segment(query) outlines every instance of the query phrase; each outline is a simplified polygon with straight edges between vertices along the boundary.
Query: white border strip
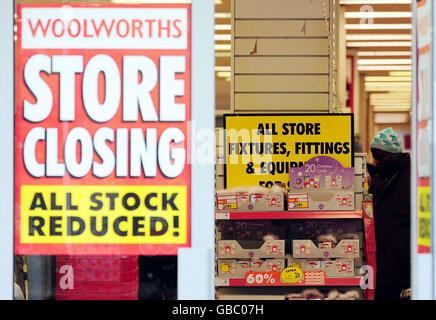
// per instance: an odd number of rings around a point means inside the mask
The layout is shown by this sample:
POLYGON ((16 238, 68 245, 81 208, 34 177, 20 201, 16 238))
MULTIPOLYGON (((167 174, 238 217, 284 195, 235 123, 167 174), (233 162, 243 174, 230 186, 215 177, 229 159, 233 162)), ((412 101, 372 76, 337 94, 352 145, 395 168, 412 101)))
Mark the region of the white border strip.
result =
POLYGON ((22 36, 21 40, 23 49, 152 49, 179 49, 184 50, 187 46, 187 8, 163 8, 119 7, 74 7, 65 5, 58 7, 26 7, 22 9, 22 36), (169 32, 158 32, 159 26, 163 20, 162 26, 169 32), (110 27, 103 28, 103 24, 110 27), (168 20, 169 24, 163 24, 168 20))
MULTIPOLYGON (((181 248, 178 252, 178 300, 209 300, 214 299, 214 263, 215 231, 214 208, 214 163, 199 164, 194 153, 192 154, 191 185, 191 248, 181 248)), ((195 132, 205 129, 209 132, 214 132, 215 124, 215 109, 214 40, 214 0, 193 0, 191 12, 192 58, 192 122, 195 127, 195 132)), ((196 135, 192 134, 191 149, 195 153, 197 145, 204 142, 194 140, 196 135)), ((214 137, 210 143, 216 144, 214 137)), ((210 149, 215 151, 215 144, 210 149)))
POLYGON ((413 0, 412 9, 412 24, 413 22, 412 35, 413 42, 412 49, 412 63, 413 67, 412 78, 412 105, 411 142, 412 153, 411 172, 411 231, 410 233, 411 237, 410 242, 411 270, 411 277, 412 299, 416 299, 418 287, 416 274, 417 264, 417 233, 416 231, 417 225, 417 169, 417 107, 417 43, 416 34, 417 36, 417 27, 416 23, 417 17, 417 0, 413 0))
MULTIPOLYGON (((412 300, 426 300, 433 299, 433 279, 434 271, 432 254, 419 254, 417 250, 418 248, 418 233, 417 229, 418 225, 417 221, 418 217, 417 199, 418 193, 417 177, 418 163, 418 149, 417 142, 418 130, 417 123, 418 116, 417 93, 417 75, 418 71, 417 58, 418 51, 417 34, 417 1, 413 0, 413 50, 412 54, 413 58, 413 90, 412 135, 412 153, 411 188, 411 276, 412 300)), ((434 207, 433 201, 434 199, 434 170, 435 162, 433 149, 433 156, 431 184, 431 211, 433 215, 434 207)), ((433 226, 431 226, 431 238, 433 239, 434 235, 433 226)), ((426 5, 432 5, 431 1, 426 5)), ((434 249, 432 242, 432 252, 434 249)), ((432 127, 432 133, 435 131, 432 127)), ((434 49, 432 43, 432 50, 434 49)))
MULTIPOLYGON (((436 271, 436 256, 435 252, 436 244, 436 236, 435 232, 436 228, 435 210, 436 192, 436 147, 434 143, 436 136, 435 114, 436 96, 435 90, 436 86, 436 69, 434 65, 436 58, 436 47, 434 33, 434 31, 431 34, 431 40, 432 60, 431 64, 432 82, 430 86, 431 94, 431 102, 433 111, 431 124, 432 126, 432 142, 433 147, 432 154, 432 165, 431 188, 430 208, 431 212, 430 219, 431 227, 430 225, 431 245, 431 253, 430 257, 433 261, 429 263, 431 270, 431 276, 429 276, 428 286, 429 291, 426 297, 427 299, 436 300, 436 287, 435 283, 436 271)), ((432 29, 435 30, 436 20, 436 6, 432 0, 431 3, 431 21, 432 29)))
POLYGON ((0 158, 0 192, 1 196, 0 207, 0 300, 9 300, 13 299, 13 263, 14 259, 13 252, 13 216, 14 163, 14 78, 13 19, 14 8, 13 4, 14 0, 0 0, 0 59, 1 63, 0 74, 0 101, 2 101, 2 110, 0 120, 0 127, 2 131, 2 145, 1 143, 2 155, 0 158))

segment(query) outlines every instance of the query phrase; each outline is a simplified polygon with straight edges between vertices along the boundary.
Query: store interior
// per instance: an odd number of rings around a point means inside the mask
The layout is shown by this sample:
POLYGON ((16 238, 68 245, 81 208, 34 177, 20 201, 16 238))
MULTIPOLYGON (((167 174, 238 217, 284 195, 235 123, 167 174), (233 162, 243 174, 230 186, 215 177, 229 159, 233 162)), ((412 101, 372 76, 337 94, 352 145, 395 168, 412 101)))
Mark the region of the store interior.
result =
MULTIPOLYGON (((366 210, 357 199, 358 193, 363 191, 363 198, 367 197, 367 189, 366 167, 358 169, 360 163, 373 163, 369 144, 376 133, 387 127, 393 128, 401 138, 404 152, 411 152, 412 60, 412 18, 411 1, 315 1, 312 7, 307 3, 294 15, 285 9, 286 3, 277 6, 261 1, 255 5, 250 1, 216 0, 215 26, 217 159, 216 172, 217 207, 217 264, 216 299, 242 299, 305 300, 309 299, 338 300, 374 300, 374 290, 359 287, 358 276, 362 266, 369 265, 376 271, 374 246, 367 228, 374 222, 358 213, 366 210), (266 219, 274 215, 266 209, 255 218, 241 208, 232 210, 228 200, 236 194, 228 190, 229 171, 224 164, 229 159, 224 141, 229 141, 222 129, 229 114, 244 116, 249 115, 300 114, 354 114, 354 141, 356 180, 356 200, 354 209, 357 219, 341 219, 341 213, 329 220, 317 219, 318 210, 301 216, 277 214, 276 218, 266 219), (242 277, 242 271, 265 271, 289 269, 295 257, 295 239, 306 238, 321 246, 319 237, 334 235, 334 247, 340 239, 359 239, 360 255, 355 259, 345 260, 353 264, 354 272, 336 278, 327 272, 322 286, 276 286, 268 273, 262 274, 269 280, 258 286, 250 284, 247 277, 242 277), (288 261, 261 259, 261 262, 243 258, 251 240, 265 241, 286 239, 283 257, 288 261), (329 42, 324 48, 322 41, 329 42), (317 46, 311 43, 316 38, 317 46), (232 261, 223 258, 235 257, 232 261)), ((315 260, 300 262, 311 264, 313 268, 301 267, 306 270, 324 270, 329 262, 315 260)), ((251 199, 249 189, 243 190, 242 185, 237 191, 251 199)), ((291 197, 286 205, 291 206, 291 197)))
MULTIPOLYGON (((335 21, 337 25, 336 58, 338 83, 337 94, 341 112, 346 113, 352 112, 355 116, 355 133, 362 145, 364 152, 368 152, 370 139, 382 128, 391 127, 401 134, 406 150, 410 150, 411 107, 412 95, 412 15, 411 0, 387 1, 336 0, 337 14, 335 21)), ((215 0, 215 12, 216 101, 217 127, 221 122, 221 115, 226 113, 251 112, 301 112, 306 111, 297 107, 285 107, 275 110, 267 109, 235 110, 231 103, 232 65, 231 66, 232 35, 231 0, 215 0)), ((329 112, 322 108, 316 111, 329 112)))
MULTIPOLYGON (((365 199, 365 162, 373 162, 370 150, 370 141, 380 129, 391 127, 401 135, 404 152, 411 152, 412 66, 412 19, 411 0, 386 1, 324 0, 313 1, 312 7, 298 6, 302 11, 290 13, 281 7, 286 0, 276 1, 279 5, 271 5, 265 0, 258 0, 259 7, 253 6, 254 0, 215 0, 215 101, 216 145, 215 188, 217 192, 226 189, 225 173, 224 115, 266 114, 270 115, 289 114, 354 114, 354 140, 356 185, 360 183, 360 209, 357 205, 345 218, 338 216, 330 220, 313 218, 307 215, 297 219, 286 216, 275 219, 259 218, 251 220, 225 218, 216 220, 217 245, 215 294, 217 299, 245 299, 304 300, 308 299, 353 300, 374 299, 373 292, 362 288, 356 273, 363 266, 372 262, 371 242, 365 233, 366 223, 362 203, 365 199), (294 240, 305 237, 315 239, 335 232, 335 246, 341 241, 358 241, 352 244, 357 253, 352 258, 339 255, 352 265, 353 276, 347 275, 345 281, 333 280, 324 286, 248 286, 239 279, 232 287, 230 277, 220 277, 220 262, 228 268, 232 262, 219 258, 220 242, 245 239, 268 242, 290 237, 294 240)), ((124 298, 152 300, 177 299, 177 256, 149 257, 141 256, 131 261, 124 257, 114 263, 114 273, 106 272, 107 276, 122 279, 118 273, 120 264, 134 264, 130 273, 124 270, 122 276, 136 281, 123 281, 134 286, 123 287, 124 298)), ((59 275, 59 263, 48 257, 16 256, 16 281, 20 286, 26 299, 73 299, 79 296, 62 296, 53 274, 59 275), (28 262, 36 272, 32 275, 28 262), (33 282, 29 291, 29 278, 33 282)), ((85 2, 108 3, 189 3, 190 1, 95 0, 85 2)), ((281 271, 294 259, 291 255, 292 244, 282 242, 281 271)), ((86 279, 86 270, 94 268, 99 262, 92 259, 84 262, 82 271, 86 279)), ((19 0, 18 3, 40 3, 40 0, 19 0)), ((89 294, 88 298, 103 296, 102 291, 95 295, 89 294)), ((80 264, 73 256, 68 262, 80 264)), ((63 3, 68 1, 47 1, 43 2, 63 3)))

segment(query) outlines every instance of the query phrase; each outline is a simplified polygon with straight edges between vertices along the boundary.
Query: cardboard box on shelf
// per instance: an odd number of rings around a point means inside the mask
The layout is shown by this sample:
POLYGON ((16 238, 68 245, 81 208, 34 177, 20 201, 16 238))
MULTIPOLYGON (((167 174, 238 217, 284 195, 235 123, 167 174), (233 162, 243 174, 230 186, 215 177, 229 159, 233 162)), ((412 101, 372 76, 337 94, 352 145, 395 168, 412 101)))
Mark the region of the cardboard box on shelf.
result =
MULTIPOLYGON (((216 299, 219 300, 250 300, 248 301, 257 300, 285 300, 285 295, 281 294, 245 294, 247 293, 229 292, 221 293, 222 289, 218 290, 217 289, 216 299)), ((235 288, 230 288, 234 291, 235 288)))
POLYGON ((285 194, 280 192, 276 193, 256 193, 252 194, 246 193, 227 193, 217 194, 216 199, 216 212, 240 211, 244 212, 253 211, 285 211, 285 194))
POLYGON ((363 175, 355 175, 355 192, 357 193, 361 193, 363 192, 364 184, 364 179, 363 175))
POLYGON ((347 191, 354 192, 354 180, 355 172, 354 168, 344 168, 336 159, 326 156, 319 156, 311 159, 305 163, 303 167, 290 169, 290 182, 289 187, 290 193, 305 193, 309 191, 338 191, 342 192, 347 191))
POLYGON ((362 211, 363 209, 363 194, 361 193, 355 193, 355 210, 357 210, 362 211))
POLYGON ((348 290, 335 288, 331 289, 311 288, 307 288, 300 292, 295 292, 286 294, 286 299, 289 300, 361 300, 363 296, 363 292, 360 290, 348 290))
POLYGON ((288 211, 316 211, 320 210, 335 211, 349 211, 354 210, 354 204, 355 172, 354 168, 344 168, 336 159, 326 156, 319 156, 311 159, 305 163, 303 167, 290 169, 290 180, 288 198, 288 211))
POLYGON ((359 174, 366 175, 367 169, 367 157, 366 153, 355 153, 355 168, 356 174, 359 174))
POLYGON ((289 266, 293 264, 297 264, 304 272, 309 271, 324 271, 326 277, 336 278, 349 277, 355 277, 355 265, 353 259, 346 259, 324 260, 298 259, 287 259, 287 265, 289 266))
POLYGON ((288 211, 317 211, 321 210, 328 211, 349 211, 354 210, 355 206, 354 199, 354 191, 305 191, 307 192, 295 193, 288 193, 288 211))
POLYGON ((292 223, 288 225, 289 231, 287 237, 280 237, 280 239, 289 239, 290 248, 292 246, 291 239, 311 239, 315 240, 319 236, 330 234, 338 241, 342 239, 352 239, 359 238, 350 234, 356 234, 362 238, 361 233, 362 232, 355 228, 360 228, 361 224, 359 221, 353 219, 343 220, 339 223, 337 219, 324 219, 320 220, 293 220, 292 223))
POLYGON ((271 222, 271 220, 255 220, 247 220, 242 223, 235 223, 235 221, 228 220, 226 221, 221 221, 219 227, 221 231, 221 240, 267 240, 263 237, 270 236, 275 237, 269 239, 286 239, 287 233, 287 227, 285 226, 277 225, 271 222))
POLYGON ((356 175, 360 175, 363 174, 363 157, 360 157, 356 156, 354 162, 355 173, 356 175))
POLYGON ((357 153, 354 155, 358 155, 361 159, 362 157, 362 174, 365 175, 367 174, 368 167, 367 169, 368 158, 366 154, 367 153, 357 153))
POLYGON ((233 259, 218 259, 218 275, 221 277, 242 278, 246 276, 246 272, 261 272, 282 271, 285 267, 285 259, 276 259, 256 260, 254 261, 250 259, 241 260, 233 259))
POLYGON ((278 240, 256 241, 244 240, 240 241, 232 240, 218 240, 218 258, 280 258, 284 257, 285 251, 285 240, 278 240))
POLYGON ((219 176, 217 176, 216 179, 215 190, 219 190, 223 188, 224 188, 224 178, 219 176))
POLYGON ((311 240, 293 240, 293 258, 345 258, 352 259, 360 257, 360 248, 358 239, 343 239, 333 248, 320 248, 314 244, 311 240))

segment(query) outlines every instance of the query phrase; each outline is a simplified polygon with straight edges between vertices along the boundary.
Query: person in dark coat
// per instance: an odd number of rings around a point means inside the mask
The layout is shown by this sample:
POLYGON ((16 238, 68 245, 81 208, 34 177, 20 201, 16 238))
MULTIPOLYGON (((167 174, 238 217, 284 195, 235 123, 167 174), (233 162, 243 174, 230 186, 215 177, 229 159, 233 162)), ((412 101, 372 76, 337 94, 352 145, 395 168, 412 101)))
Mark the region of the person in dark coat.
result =
POLYGON ((368 169, 371 179, 369 191, 373 196, 375 232, 376 240, 376 257, 377 269, 375 295, 375 300, 399 300, 403 291, 410 288, 411 263, 410 256, 410 154, 402 152, 401 140, 397 133, 391 128, 386 128, 378 133, 371 142, 371 152, 375 161, 375 165, 368 164, 368 169))

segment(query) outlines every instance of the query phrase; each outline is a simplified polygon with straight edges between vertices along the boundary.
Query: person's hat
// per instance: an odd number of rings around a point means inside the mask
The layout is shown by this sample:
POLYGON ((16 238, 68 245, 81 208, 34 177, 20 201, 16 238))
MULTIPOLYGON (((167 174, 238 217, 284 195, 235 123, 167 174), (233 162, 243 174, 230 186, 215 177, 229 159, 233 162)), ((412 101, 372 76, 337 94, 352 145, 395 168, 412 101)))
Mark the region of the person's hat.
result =
POLYGON ((379 131, 373 139, 370 145, 371 148, 379 149, 387 152, 394 153, 402 153, 402 145, 400 136, 390 127, 379 131))

